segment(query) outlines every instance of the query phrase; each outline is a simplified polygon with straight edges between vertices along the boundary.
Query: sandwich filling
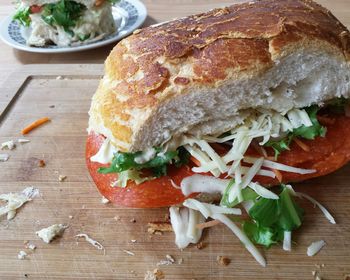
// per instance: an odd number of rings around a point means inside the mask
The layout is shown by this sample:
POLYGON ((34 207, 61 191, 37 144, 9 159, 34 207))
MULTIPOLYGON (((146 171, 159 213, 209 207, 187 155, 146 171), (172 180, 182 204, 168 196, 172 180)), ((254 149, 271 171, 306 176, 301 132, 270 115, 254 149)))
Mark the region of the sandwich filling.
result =
POLYGON ((258 244, 268 247, 279 242, 283 242, 283 249, 289 251, 291 247, 292 232, 301 226, 304 212, 296 202, 297 198, 305 198, 319 207, 330 223, 335 224, 334 218, 322 205, 306 194, 295 192, 291 186, 284 184, 283 174, 294 174, 305 175, 315 173, 319 170, 304 168, 297 164, 289 165, 279 162, 286 151, 290 150, 292 145, 296 145, 306 153, 310 152, 309 142, 327 136, 327 124, 332 123, 334 115, 349 115, 349 101, 343 97, 327 102, 322 106, 313 105, 306 108, 294 109, 281 113, 272 110, 260 109, 251 110, 249 116, 238 126, 219 135, 204 135, 200 137, 188 134, 181 137, 181 141, 170 141, 159 147, 152 147, 147 150, 134 153, 120 152, 114 147, 110 139, 106 138, 99 151, 90 158, 91 161, 109 165, 98 170, 101 174, 118 173, 118 178, 112 187, 127 188, 129 182, 133 181, 137 184, 167 175, 169 169, 185 165, 190 167, 194 175, 184 178, 179 186, 172 182, 174 188, 180 189, 186 199, 181 206, 170 206, 171 223, 176 237, 175 242, 179 248, 185 248, 191 243, 197 243, 200 239, 203 228, 219 224, 225 224, 238 238, 261 266, 267 263, 254 244, 258 244), (266 189, 265 178, 274 180, 275 189, 266 189), (243 212, 238 206, 242 207, 248 214, 248 218, 236 217, 243 212), (209 194, 209 196, 198 196, 194 199, 189 197, 199 193, 209 194), (219 194, 221 199, 217 200, 215 194, 219 194), (205 222, 208 218, 212 221, 205 222))
POLYGON ((26 44, 41 47, 50 44, 54 44, 58 46, 62 46, 77 45, 101 39, 107 35, 113 33, 116 29, 115 23, 113 18, 111 2, 105 1, 99 6, 88 7, 81 3, 76 2, 72 0, 59 0, 59 1, 42 5, 29 5, 23 2, 18 7, 14 18, 22 25, 26 27, 30 27, 30 35, 26 44))

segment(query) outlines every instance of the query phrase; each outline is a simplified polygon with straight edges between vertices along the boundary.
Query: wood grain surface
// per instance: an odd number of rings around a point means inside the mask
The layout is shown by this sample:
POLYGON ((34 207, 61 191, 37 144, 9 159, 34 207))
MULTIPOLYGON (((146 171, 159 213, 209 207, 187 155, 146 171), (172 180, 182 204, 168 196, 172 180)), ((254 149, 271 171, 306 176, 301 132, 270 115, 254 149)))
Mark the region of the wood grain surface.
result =
POLYGON ((158 267, 164 273, 166 279, 316 279, 312 274, 314 270, 324 279, 345 279, 350 272, 350 169, 349 165, 331 175, 297 185, 296 189, 312 196, 325 205, 337 219, 337 225, 331 225, 318 210, 305 201, 299 201, 306 210, 305 225, 294 234, 293 252, 284 252, 280 245, 263 251, 268 263, 267 269, 260 267, 229 230, 222 226, 215 227, 205 232, 202 241, 205 246, 200 250, 193 246, 181 251, 175 247, 173 232, 160 235, 147 234, 147 222, 164 220, 168 209, 127 209, 101 203, 101 197, 91 180, 85 167, 84 146, 90 101, 103 70, 101 65, 87 65, 28 65, 12 75, 0 90, 2 97, 0 120, 0 142, 22 138, 19 131, 29 123, 43 116, 48 116, 53 120, 25 136, 32 142, 18 145, 13 151, 6 151, 10 156, 9 162, 0 162, 0 193, 17 192, 28 186, 34 186, 40 189, 41 196, 26 204, 12 221, 8 221, 2 216, 0 220, 0 279, 144 279, 145 271, 156 269, 158 262, 164 259, 166 254, 173 256, 177 263, 158 267), (63 236, 49 244, 44 244, 34 232, 55 223, 62 223, 70 225, 63 236), (306 250, 312 241, 324 239, 328 245, 315 257, 306 257, 306 250), (105 254, 84 241, 74 238, 77 233, 85 233, 105 245, 105 254), (216 260, 217 256, 227 256, 232 260, 229 266, 220 266, 216 260), (38 247, 33 252, 25 248, 24 241, 30 241, 38 247), (19 250, 25 250, 28 254, 25 260, 17 260, 19 250), (66 181, 59 182, 58 175, 67 175, 66 181), (46 167, 39 167, 38 163, 42 158, 46 163, 46 167), (134 255, 127 254, 124 250, 131 251, 134 255))
MULTIPOLYGON (((31 53, 15 50, 0 41, 0 85, 4 82, 11 72, 15 71, 23 65, 36 63, 43 64, 70 63, 103 63, 114 44, 93 50, 76 53, 58 54, 39 54, 31 53)), ((208 10, 212 8, 228 5, 243 1, 235 0, 148 0, 141 0, 146 5, 148 12, 148 16, 145 22, 144 26, 194 13, 208 10)), ((318 0, 317 2, 325 6, 331 10, 345 25, 350 26, 350 0, 318 0)), ((0 21, 9 15, 13 14, 15 10, 13 1, 5 0, 0 0, 0 21)))

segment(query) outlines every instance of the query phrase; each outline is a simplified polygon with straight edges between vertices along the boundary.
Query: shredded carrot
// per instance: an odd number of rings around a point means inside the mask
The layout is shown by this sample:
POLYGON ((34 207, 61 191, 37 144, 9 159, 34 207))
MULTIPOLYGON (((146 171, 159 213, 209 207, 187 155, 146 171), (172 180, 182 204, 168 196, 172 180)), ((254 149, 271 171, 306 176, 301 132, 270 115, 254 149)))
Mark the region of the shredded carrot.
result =
POLYGON ((283 177, 282 173, 278 170, 277 169, 273 169, 271 170, 275 173, 277 180, 281 183, 282 183, 283 177))
POLYGON ((200 165, 201 167, 201 164, 195 157, 191 156, 190 159, 195 165, 199 167, 200 165))
POLYGON ((211 220, 211 221, 199 224, 196 225, 197 230, 198 229, 202 229, 212 227, 221 223, 219 220, 211 220))
POLYGON ((41 125, 51 120, 47 117, 43 117, 43 118, 37 120, 26 127, 21 131, 22 135, 24 135, 28 133, 32 130, 41 125))
POLYGON ((310 150, 309 146, 307 145, 299 139, 295 138, 294 137, 294 142, 302 149, 307 152, 311 151, 310 150))

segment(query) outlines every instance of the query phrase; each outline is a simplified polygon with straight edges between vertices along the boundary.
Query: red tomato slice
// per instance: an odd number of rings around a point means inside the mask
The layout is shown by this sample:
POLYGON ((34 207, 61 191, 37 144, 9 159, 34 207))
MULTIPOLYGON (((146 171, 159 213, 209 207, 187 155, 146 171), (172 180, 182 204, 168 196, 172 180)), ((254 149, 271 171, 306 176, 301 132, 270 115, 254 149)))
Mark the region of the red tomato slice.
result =
POLYGON ((30 7, 30 11, 32 14, 39 13, 41 12, 42 8, 42 6, 37 5, 33 5, 31 6, 30 7))
MULTIPOLYGON (((148 208, 168 206, 181 203, 185 199, 180 190, 172 186, 171 179, 176 185, 180 185, 183 178, 194 174, 191 170, 191 166, 184 166, 180 168, 170 168, 167 176, 159 178, 137 185, 131 181, 126 188, 114 187, 109 186, 117 179, 117 174, 101 174, 97 172, 98 168, 106 165, 101 164, 90 161, 90 157, 97 153, 104 140, 103 136, 92 133, 88 137, 86 145, 86 160, 89 171, 101 194, 114 203, 121 206, 140 208, 148 208)), ((319 137, 314 140, 302 140, 310 148, 310 152, 303 151, 296 143, 292 143, 290 151, 283 152, 278 158, 278 162, 291 166, 318 170, 314 173, 304 175, 282 171, 283 183, 300 181, 328 174, 338 169, 347 163, 350 159, 350 118, 343 116, 333 116, 334 122, 327 124, 327 133, 325 138, 319 137)), ((275 185, 279 184, 279 180, 261 176, 256 176, 255 180, 264 185, 275 185)), ((258 153, 253 149, 249 149, 248 154, 251 156, 260 157, 258 153)), ((269 149, 269 156, 273 152, 269 149)))

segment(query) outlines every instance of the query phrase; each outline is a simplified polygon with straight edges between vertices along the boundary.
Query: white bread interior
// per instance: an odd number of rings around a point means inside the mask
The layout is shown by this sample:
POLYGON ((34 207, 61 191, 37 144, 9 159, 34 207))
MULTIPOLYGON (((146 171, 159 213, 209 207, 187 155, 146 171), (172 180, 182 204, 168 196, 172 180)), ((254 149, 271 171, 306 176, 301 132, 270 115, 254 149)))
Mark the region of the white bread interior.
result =
POLYGON ((338 97, 350 98, 350 32, 327 10, 310 0, 263 0, 233 6, 143 29, 118 44, 106 60, 106 72, 92 101, 88 131, 98 133, 110 138, 120 150, 132 152, 141 151, 153 146, 158 146, 185 133, 197 135, 219 134, 227 131, 241 122, 255 108, 264 108, 284 112, 294 107, 301 108, 316 104, 321 105, 328 100, 338 97), (225 73, 224 78, 218 74, 199 73, 195 71, 202 63, 204 68, 212 66, 225 73), (229 65, 225 64, 224 53, 232 48, 244 57, 240 62, 239 57, 227 58, 229 65), (223 33, 222 26, 233 24, 234 28, 223 33), (208 58, 199 54, 210 53, 216 52, 218 56, 208 58), (251 16, 242 26, 236 19, 251 16), (177 84, 176 79, 180 77, 187 79, 185 84, 177 84), (178 47, 176 55, 173 55, 174 46, 178 47), (271 11, 276 15, 276 19, 271 19, 271 11), (212 26, 221 26, 212 32, 212 26), (256 11, 263 11, 258 18, 256 11), (171 36, 178 31, 177 37, 171 36))

